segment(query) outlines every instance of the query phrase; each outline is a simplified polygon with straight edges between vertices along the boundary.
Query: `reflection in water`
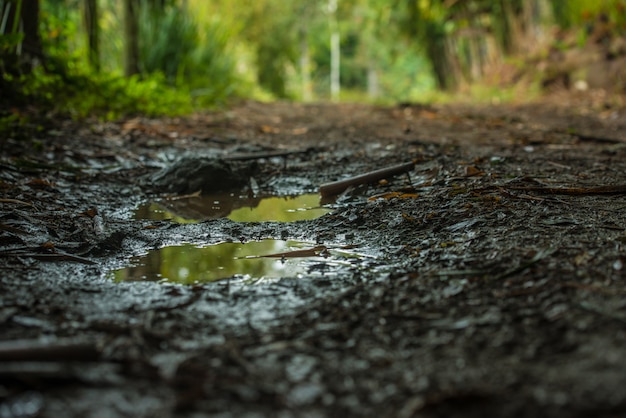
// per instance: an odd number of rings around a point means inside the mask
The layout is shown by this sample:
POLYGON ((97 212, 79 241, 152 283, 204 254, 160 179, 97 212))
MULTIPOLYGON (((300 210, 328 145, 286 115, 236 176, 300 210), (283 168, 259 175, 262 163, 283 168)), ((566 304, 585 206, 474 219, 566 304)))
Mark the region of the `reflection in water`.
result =
POLYGON ((348 251, 331 250, 324 258, 318 251, 313 256, 299 257, 258 257, 265 255, 280 253, 286 253, 315 247, 308 242, 269 240, 242 243, 224 243, 203 247, 188 244, 177 246, 165 247, 159 250, 154 250, 143 256, 131 259, 132 267, 117 270, 113 274, 116 281, 164 281, 188 284, 208 282, 235 276, 243 276, 247 278, 264 278, 297 277, 303 274, 328 274, 328 269, 342 263, 338 258, 357 257, 359 256, 348 251))
POLYGON ((190 223, 210 219, 225 217, 238 222, 260 222, 267 221, 288 222, 315 219, 331 211, 331 209, 320 206, 318 194, 308 194, 292 197, 266 197, 266 198, 238 196, 232 194, 210 195, 196 196, 162 201, 141 206, 135 214, 135 219, 147 219, 160 220, 171 219, 176 222, 183 223, 190 223))

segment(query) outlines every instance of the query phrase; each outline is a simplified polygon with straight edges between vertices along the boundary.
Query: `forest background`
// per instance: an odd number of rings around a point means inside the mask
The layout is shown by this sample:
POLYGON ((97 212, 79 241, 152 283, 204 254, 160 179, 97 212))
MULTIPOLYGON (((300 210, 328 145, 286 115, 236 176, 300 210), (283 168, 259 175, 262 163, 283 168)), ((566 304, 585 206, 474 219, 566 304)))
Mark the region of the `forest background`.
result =
POLYGON ((618 93, 625 93, 626 21, 626 0, 294 0, 0 0, 0 129, 21 124, 32 113, 50 112, 78 118, 93 115, 109 120, 132 114, 171 115, 227 104, 232 99, 323 101, 425 102, 465 98, 495 102, 524 99, 553 88, 585 90, 609 86, 618 93))

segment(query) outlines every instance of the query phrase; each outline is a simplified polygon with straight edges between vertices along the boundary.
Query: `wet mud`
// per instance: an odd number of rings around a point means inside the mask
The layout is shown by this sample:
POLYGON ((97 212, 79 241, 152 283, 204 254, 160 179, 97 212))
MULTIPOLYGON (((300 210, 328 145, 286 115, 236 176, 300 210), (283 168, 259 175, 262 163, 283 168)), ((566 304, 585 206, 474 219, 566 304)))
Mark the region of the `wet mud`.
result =
POLYGON ((404 105, 390 108, 356 105, 241 104, 231 110, 169 120, 135 119, 115 124, 60 122, 53 131, 41 131, 29 139, 2 139, 0 182, 0 417, 295 417, 356 416, 432 417, 537 416, 552 417, 621 416, 626 410, 626 176, 626 110, 612 105, 573 99, 566 105, 557 101, 515 106, 448 106, 404 105), (370 181, 353 181, 328 202, 319 201, 318 186, 409 163, 412 169, 370 181), (302 206, 279 208, 295 196, 314 196, 302 206), (300 214, 304 217, 280 218, 275 214, 300 214), (250 217, 234 214, 258 210, 250 217))

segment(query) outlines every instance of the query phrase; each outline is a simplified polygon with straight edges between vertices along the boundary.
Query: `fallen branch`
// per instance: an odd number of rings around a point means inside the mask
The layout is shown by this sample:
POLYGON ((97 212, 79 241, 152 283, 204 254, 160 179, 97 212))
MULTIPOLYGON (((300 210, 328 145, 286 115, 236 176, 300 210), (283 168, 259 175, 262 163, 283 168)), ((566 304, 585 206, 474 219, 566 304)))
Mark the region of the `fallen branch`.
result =
POLYGON ((307 249, 290 251, 270 254, 264 255, 241 257, 245 259, 258 258, 287 258, 310 257, 315 257, 321 255, 327 251, 327 247, 322 245, 307 249))
POLYGON ((415 162, 410 162, 388 167, 374 171, 352 177, 342 180, 324 184, 319 187, 319 191, 322 197, 327 197, 336 195, 347 189, 348 187, 375 182, 386 178, 413 170, 415 166, 415 162))
POLYGON ((98 264, 93 261, 86 258, 62 252, 57 251, 57 252, 46 254, 30 253, 20 254, 21 256, 33 258, 42 261, 64 261, 75 262, 89 265, 93 265, 98 264))
MULTIPOLYGON (((93 385, 116 385, 120 383, 123 365, 116 363, 99 361, 95 363, 76 362, 70 359, 63 361, 20 361, 0 362, 0 381, 24 382, 28 385, 36 385, 78 383, 93 385)), ((33 415, 18 415, 21 416, 40 416, 40 414, 33 415)), ((13 414, 9 416, 17 416, 13 414)))
POLYGON ((73 339, 43 340, 36 339, 32 340, 17 340, 0 342, 0 362, 13 361, 79 361, 84 360, 89 361, 98 359, 100 355, 97 345, 94 341, 87 341, 83 339, 73 339))
POLYGON ((227 155, 223 157, 223 160, 230 161, 244 161, 248 160, 270 158, 292 156, 290 155, 304 154, 310 151, 310 149, 305 149, 303 150, 289 150, 271 151, 250 153, 236 154, 227 155))
POLYGON ((33 207, 35 206, 31 203, 15 199, 4 198, 0 198, 0 203, 11 203, 33 207))
POLYGON ((624 143, 625 141, 620 139, 595 136, 582 134, 572 133, 569 134, 577 138, 582 141, 586 141, 600 143, 611 144, 615 144, 624 143))
POLYGON ((0 257, 27 257, 36 259, 42 261, 67 261, 80 263, 90 265, 95 265, 97 263, 89 259, 79 256, 70 254, 56 249, 51 252, 43 252, 41 247, 32 248, 28 247, 23 247, 0 251, 0 257))
POLYGON ((511 190, 549 194, 578 195, 616 194, 626 194, 626 184, 621 184, 619 185, 615 185, 592 187, 533 187, 511 186, 506 187, 506 189, 511 190))

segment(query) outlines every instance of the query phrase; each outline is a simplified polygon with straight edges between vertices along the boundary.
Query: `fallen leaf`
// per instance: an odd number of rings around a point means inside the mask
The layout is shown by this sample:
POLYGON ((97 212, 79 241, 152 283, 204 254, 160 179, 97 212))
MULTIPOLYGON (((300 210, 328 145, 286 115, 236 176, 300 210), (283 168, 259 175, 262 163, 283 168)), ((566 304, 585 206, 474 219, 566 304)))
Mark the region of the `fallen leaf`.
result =
POLYGON ((477 176, 484 174, 484 172, 476 167, 477 166, 466 166, 465 168, 465 172, 464 174, 466 177, 477 176))
POLYGON ((277 134, 281 132, 279 128, 277 128, 267 125, 261 125, 259 128, 260 132, 264 133, 268 133, 277 134))
POLYGON ((300 128, 296 128, 291 131, 292 134, 295 135, 300 135, 305 134, 308 132, 308 128, 304 127, 300 128))
POLYGON ((79 215, 88 217, 93 219, 94 217, 98 215, 98 213, 97 208, 91 208, 87 210, 79 214, 79 215))
POLYGON ((55 187, 54 183, 51 182, 45 179, 39 178, 35 179, 33 179, 28 182, 27 185, 32 188, 41 189, 50 189, 55 187))
POLYGON ((402 213, 402 218, 410 222, 416 222, 417 220, 416 218, 409 215, 405 213, 402 213))
POLYGON ((389 200, 394 198, 407 199, 413 199, 419 197, 419 194, 413 193, 405 193, 397 191, 393 191, 395 192, 389 192, 369 197, 368 200, 370 201, 374 201, 380 199, 384 199, 389 200))
POLYGON ((41 243, 41 248, 46 250, 50 250, 54 249, 55 245, 53 242, 49 241, 42 244, 41 243))

